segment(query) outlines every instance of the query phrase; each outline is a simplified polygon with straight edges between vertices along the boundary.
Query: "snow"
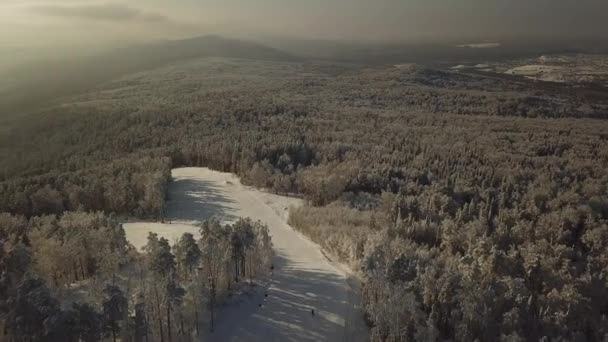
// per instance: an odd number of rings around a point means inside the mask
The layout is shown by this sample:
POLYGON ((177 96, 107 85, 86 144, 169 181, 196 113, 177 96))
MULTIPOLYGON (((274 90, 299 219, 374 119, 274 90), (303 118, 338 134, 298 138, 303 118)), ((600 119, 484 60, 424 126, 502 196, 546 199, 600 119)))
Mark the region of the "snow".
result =
POLYGON ((458 45, 458 47, 463 48, 471 48, 484 49, 500 47, 501 45, 500 43, 494 42, 483 42, 485 43, 480 43, 466 44, 458 45))
POLYGON ((151 232, 157 233, 159 237, 165 237, 172 245, 185 233, 192 233, 197 239, 199 236, 198 228, 191 224, 174 223, 170 224, 166 223, 148 222, 133 222, 123 224, 126 234, 127 240, 140 251, 145 244, 146 246, 148 233, 151 232))
POLYGON ((393 66, 400 69, 408 69, 416 67, 416 64, 414 63, 404 63, 402 64, 397 64, 393 66))
POLYGON ((172 170, 173 181, 170 187, 167 220, 166 224, 138 222, 124 224, 128 240, 139 249, 145 244, 148 232, 153 231, 173 242, 185 232, 190 232, 197 236, 198 232, 194 223, 214 216, 231 223, 240 217, 249 217, 267 224, 271 232, 275 253, 273 263, 275 267, 267 289, 262 289, 252 296, 243 297, 238 304, 232 304, 222 309, 219 315, 215 331, 207 336, 207 340, 218 341, 366 341, 368 334, 360 309, 359 297, 354 289, 356 283, 341 266, 332 262, 321 252, 320 247, 304 237, 287 225, 288 207, 301 205, 301 199, 270 194, 244 186, 240 182, 238 178, 231 174, 218 172, 203 168, 182 168, 172 170), (313 308, 316 315, 310 314, 313 308))
POLYGON ((563 68, 559 66, 539 65, 525 65, 510 69, 505 72, 506 74, 523 76, 530 79, 534 79, 543 81, 554 82, 564 82, 563 76, 561 73, 563 70, 563 68))
POLYGON ((455 70, 472 69, 481 69, 482 71, 485 70, 490 67, 488 64, 477 64, 472 66, 470 65, 466 65, 461 64, 457 65, 450 68, 455 70))
POLYGON ((525 75, 535 75, 540 74, 546 72, 551 72, 561 70, 562 68, 557 66, 537 65, 525 65, 510 69, 506 73, 512 74, 525 75))

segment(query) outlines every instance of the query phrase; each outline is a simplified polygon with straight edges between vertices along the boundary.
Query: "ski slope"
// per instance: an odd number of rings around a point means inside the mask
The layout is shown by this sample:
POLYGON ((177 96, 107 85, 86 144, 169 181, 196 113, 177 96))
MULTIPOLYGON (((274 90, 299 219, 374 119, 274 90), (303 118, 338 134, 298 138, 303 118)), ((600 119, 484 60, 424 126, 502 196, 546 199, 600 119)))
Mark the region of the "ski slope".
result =
POLYGON ((145 244, 148 232, 152 231, 175 242, 184 232, 199 233, 193 223, 212 217, 219 217, 225 222, 232 222, 241 217, 249 217, 267 224, 270 230, 275 252, 273 263, 275 267, 267 289, 221 309, 218 317, 215 331, 206 337, 212 341, 366 341, 368 336, 359 306, 359 297, 351 284, 356 284, 341 267, 335 264, 321 252, 320 247, 292 229, 287 223, 288 206, 301 204, 299 199, 269 194, 242 185, 234 175, 210 170, 206 168, 182 168, 172 170, 173 181, 170 188, 170 200, 168 204, 168 218, 171 223, 129 223, 124 225, 128 240, 139 249, 145 244))

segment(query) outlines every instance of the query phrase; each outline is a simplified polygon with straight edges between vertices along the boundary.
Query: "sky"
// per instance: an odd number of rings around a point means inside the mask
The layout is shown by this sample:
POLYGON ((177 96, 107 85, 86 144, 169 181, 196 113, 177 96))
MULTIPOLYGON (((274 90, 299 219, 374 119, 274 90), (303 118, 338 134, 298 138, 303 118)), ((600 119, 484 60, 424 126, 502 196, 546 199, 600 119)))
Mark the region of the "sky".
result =
POLYGON ((207 34, 223 34, 235 36, 277 35, 316 39, 376 40, 382 41, 474 37, 487 39, 512 36, 577 37, 608 37, 608 0, 114 0, 0 0, 0 47, 53 44, 90 43, 102 44, 109 42, 188 37, 207 34))

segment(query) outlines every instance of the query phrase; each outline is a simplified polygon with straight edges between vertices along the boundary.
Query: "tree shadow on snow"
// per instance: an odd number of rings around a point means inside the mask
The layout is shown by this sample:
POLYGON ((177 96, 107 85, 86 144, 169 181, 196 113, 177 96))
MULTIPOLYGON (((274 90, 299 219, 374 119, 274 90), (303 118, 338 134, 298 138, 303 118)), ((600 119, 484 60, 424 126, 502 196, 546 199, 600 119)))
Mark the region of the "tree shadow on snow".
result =
POLYGON ((349 325, 353 319, 354 307, 350 301, 348 293, 350 289, 346 283, 345 278, 333 273, 308 268, 295 264, 284 258, 279 250, 273 260, 275 268, 269 288, 258 295, 244 300, 240 305, 225 307, 220 314, 216 331, 209 336, 211 341, 350 341, 361 340, 364 336, 351 337, 349 329, 345 329, 345 325, 349 325), (263 296, 266 292, 268 297, 263 296))
POLYGON ((226 196, 225 192, 211 182, 203 180, 181 179, 172 181, 169 191, 169 198, 167 212, 167 219, 173 221, 203 221, 214 217, 226 221, 234 221, 236 218, 235 213, 235 209, 230 206, 235 202, 226 196))

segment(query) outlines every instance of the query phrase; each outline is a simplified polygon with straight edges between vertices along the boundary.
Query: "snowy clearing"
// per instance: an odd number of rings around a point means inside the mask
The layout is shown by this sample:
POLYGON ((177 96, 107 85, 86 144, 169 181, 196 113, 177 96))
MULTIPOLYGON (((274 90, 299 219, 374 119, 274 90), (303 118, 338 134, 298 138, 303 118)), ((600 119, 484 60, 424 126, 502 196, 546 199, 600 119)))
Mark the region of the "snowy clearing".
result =
POLYGON ((275 253, 273 261, 275 268, 266 291, 260 291, 257 295, 243 299, 239 304, 225 307, 220 313, 215 332, 207 337, 214 341, 366 341, 368 335, 359 306, 359 297, 350 285, 354 282, 340 265, 334 264, 324 256, 319 247, 286 224, 289 205, 301 205, 300 199, 269 194, 242 185, 237 177, 231 174, 212 171, 206 168, 182 168, 173 170, 166 223, 128 223, 124 225, 128 240, 139 249, 145 244, 148 232, 153 231, 173 242, 186 231, 198 236, 198 230, 193 224, 202 220, 213 217, 221 218, 223 222, 232 222, 241 217, 249 217, 267 224, 271 232, 275 253), (314 308, 315 316, 310 313, 314 308))
POLYGON ((532 79, 551 82, 564 82, 563 76, 561 75, 563 68, 559 66, 539 65, 525 65, 510 69, 505 72, 506 74, 523 76, 527 78, 532 79))

